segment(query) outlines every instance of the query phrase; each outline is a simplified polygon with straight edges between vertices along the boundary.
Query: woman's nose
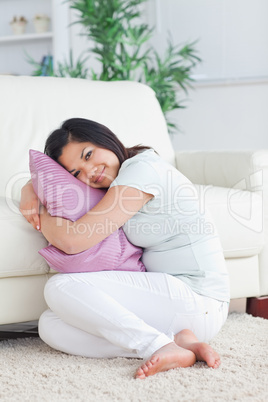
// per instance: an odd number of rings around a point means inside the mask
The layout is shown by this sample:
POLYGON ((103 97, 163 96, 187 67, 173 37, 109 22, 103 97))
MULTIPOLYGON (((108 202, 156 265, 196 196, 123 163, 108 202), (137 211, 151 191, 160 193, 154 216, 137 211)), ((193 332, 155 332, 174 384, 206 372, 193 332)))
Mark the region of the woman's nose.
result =
POLYGON ((79 178, 80 180, 88 185, 89 185, 97 169, 97 168, 88 169, 84 168, 80 168, 80 172, 79 178))
POLYGON ((88 170, 87 168, 85 172, 87 179, 91 179, 95 174, 97 170, 97 167, 93 167, 89 169, 88 170))

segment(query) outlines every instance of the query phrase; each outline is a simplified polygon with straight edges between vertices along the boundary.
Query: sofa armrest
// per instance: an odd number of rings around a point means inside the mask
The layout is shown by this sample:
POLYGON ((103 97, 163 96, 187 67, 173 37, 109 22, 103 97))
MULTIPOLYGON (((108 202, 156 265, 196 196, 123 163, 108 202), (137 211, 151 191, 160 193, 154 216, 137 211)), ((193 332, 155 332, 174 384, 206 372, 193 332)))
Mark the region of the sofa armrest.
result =
POLYGON ((195 184, 200 184, 211 185, 230 188, 235 188, 252 191, 265 190, 268 192, 268 150, 250 151, 176 151, 176 167, 195 184))
MULTIPOLYGON (((257 192, 261 196, 262 222, 262 230, 264 237, 264 246, 261 252, 258 256, 259 264, 258 279, 260 292, 259 296, 264 296, 268 295, 268 204, 268 150, 260 150, 258 151, 183 151, 176 152, 176 165, 179 170, 195 184, 209 185, 257 192)), ((254 212, 248 211, 252 214, 254 212)))

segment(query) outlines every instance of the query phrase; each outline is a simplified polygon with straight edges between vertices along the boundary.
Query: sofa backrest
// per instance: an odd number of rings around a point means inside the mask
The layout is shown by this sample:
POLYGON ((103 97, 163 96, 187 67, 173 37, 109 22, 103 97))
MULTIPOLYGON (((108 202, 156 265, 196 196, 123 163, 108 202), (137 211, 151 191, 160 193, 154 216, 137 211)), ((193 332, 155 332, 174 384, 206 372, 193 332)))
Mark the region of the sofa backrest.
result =
POLYGON ((65 120, 72 117, 81 117, 97 121, 109 127, 120 139, 127 146, 135 145, 140 143, 151 146, 165 159, 174 164, 174 153, 168 133, 165 120, 158 102, 153 91, 148 87, 139 83, 126 81, 106 82, 77 79, 46 77, 0 76, 0 133, 1 137, 0 160, 1 181, 0 186, 0 196, 7 196, 18 200, 20 196, 20 189, 29 177, 29 156, 28 152, 30 148, 43 151, 46 137, 65 120))

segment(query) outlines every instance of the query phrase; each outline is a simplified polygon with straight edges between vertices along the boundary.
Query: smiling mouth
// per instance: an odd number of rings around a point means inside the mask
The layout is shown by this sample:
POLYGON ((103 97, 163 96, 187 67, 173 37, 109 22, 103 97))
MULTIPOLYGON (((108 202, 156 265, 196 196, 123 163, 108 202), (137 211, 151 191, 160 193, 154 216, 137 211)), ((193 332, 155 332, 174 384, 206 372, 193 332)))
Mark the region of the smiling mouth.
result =
POLYGON ((101 172, 98 176, 94 182, 94 183, 98 183, 101 182, 104 176, 105 167, 104 167, 101 172))

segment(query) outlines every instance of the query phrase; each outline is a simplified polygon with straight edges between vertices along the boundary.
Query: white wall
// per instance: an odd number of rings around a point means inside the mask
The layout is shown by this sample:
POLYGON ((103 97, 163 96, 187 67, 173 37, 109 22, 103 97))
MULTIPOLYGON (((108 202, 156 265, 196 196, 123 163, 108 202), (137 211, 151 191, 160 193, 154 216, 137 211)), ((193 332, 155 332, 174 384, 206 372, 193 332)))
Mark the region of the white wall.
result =
MULTIPOLYGON (((151 41, 154 47, 162 54, 166 46, 169 31, 175 44, 198 40, 196 47, 202 60, 201 64, 197 66, 194 72, 194 76, 197 82, 195 89, 190 91, 186 109, 173 112, 172 117, 179 125, 180 131, 171 138, 176 149, 233 149, 268 148, 268 120, 267 116, 268 98, 268 0, 149 0, 145 5, 145 20, 155 26, 155 34, 151 41)), ((72 26, 72 46, 76 55, 89 46, 85 39, 78 36, 80 26, 72 26)), ((96 68, 93 56, 88 63, 96 68)), ((76 19, 72 12, 72 20, 76 19)), ((185 98, 182 92, 180 97, 185 98)))
POLYGON ((268 103, 268 81, 257 81, 250 83, 246 83, 207 85, 196 85, 195 90, 190 92, 190 99, 187 103, 187 108, 174 113, 174 121, 176 119, 181 130, 180 132, 172 136, 172 141, 175 149, 208 150, 223 149, 227 150, 244 149, 257 149, 268 148, 268 119, 267 115, 268 103))
POLYGON ((180 126, 180 132, 171 138, 176 149, 244 149, 268 147, 268 120, 267 116, 268 98, 268 0, 149 0, 147 11, 147 19, 157 27, 152 42, 160 51, 164 49, 168 32, 170 32, 174 43, 184 43, 190 41, 198 40, 196 47, 203 62, 195 68, 194 76, 197 81, 194 91, 190 91, 186 109, 175 111, 172 115, 173 120, 180 126))
POLYGON ((203 61, 195 70, 196 78, 209 79, 217 79, 268 76, 268 0, 148 0, 147 11, 147 18, 156 28, 155 34, 152 43, 161 50, 165 47, 167 32, 169 31, 175 43, 199 40, 196 46, 203 61))

